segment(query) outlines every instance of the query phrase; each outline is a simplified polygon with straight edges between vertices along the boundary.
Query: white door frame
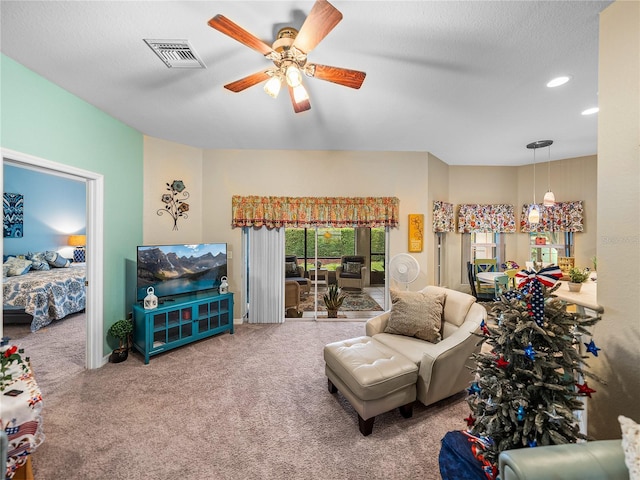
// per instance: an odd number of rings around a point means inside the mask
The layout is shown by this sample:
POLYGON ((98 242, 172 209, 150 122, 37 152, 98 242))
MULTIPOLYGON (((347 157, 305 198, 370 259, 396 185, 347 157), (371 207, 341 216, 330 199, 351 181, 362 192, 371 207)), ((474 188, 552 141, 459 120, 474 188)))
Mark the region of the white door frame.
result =
MULTIPOLYGON (((100 174, 8 149, 1 148, 3 162, 36 170, 55 175, 86 181, 87 213, 87 220, 86 231, 87 237, 86 254, 87 258, 86 331, 85 367, 89 369, 96 369, 104 364, 103 347, 104 328, 103 323, 103 275, 104 189, 104 176, 100 174)), ((0 185, 4 187, 3 169, 0 169, 0 185)), ((2 333, 2 316, 0 312, 0 337, 2 333)), ((4 252, 0 241, 0 253, 4 252)))

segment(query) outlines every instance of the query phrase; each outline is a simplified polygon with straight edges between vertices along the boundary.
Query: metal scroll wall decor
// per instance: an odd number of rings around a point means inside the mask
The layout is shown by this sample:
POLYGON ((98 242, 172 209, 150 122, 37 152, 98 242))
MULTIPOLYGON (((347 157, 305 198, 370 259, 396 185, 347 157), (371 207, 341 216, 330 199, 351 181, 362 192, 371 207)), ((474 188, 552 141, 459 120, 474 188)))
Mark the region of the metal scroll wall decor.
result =
POLYGON ((157 214, 161 216, 166 213, 170 215, 173 220, 173 230, 178 230, 177 223, 178 219, 181 218, 188 219, 189 204, 185 202, 189 197, 189 193, 184 189, 186 188, 182 180, 174 180, 172 184, 166 183, 168 193, 163 194, 161 198, 162 202, 165 204, 164 207, 157 210, 157 214))

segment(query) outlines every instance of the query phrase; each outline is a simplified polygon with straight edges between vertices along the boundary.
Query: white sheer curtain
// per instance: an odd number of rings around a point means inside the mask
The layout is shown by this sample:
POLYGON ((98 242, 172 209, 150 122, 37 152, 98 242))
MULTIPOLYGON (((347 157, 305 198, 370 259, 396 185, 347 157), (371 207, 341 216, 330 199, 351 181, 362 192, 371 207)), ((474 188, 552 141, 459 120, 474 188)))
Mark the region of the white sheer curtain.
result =
POLYGON ((285 241, 284 228, 275 229, 259 228, 249 228, 249 259, 248 274, 249 304, 248 323, 284 323, 284 267, 285 241))

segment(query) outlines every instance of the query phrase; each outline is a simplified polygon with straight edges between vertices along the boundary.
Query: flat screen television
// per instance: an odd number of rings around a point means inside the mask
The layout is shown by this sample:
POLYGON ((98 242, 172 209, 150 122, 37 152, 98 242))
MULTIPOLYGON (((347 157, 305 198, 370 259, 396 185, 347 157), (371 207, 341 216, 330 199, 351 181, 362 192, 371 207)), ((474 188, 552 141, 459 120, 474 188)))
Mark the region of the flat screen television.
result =
POLYGON ((220 285, 222 277, 227 275, 227 243, 209 243, 207 244, 192 244, 137 246, 137 300, 141 302, 147 295, 147 288, 153 286, 155 295, 159 298, 178 296, 205 290, 217 289, 220 285))

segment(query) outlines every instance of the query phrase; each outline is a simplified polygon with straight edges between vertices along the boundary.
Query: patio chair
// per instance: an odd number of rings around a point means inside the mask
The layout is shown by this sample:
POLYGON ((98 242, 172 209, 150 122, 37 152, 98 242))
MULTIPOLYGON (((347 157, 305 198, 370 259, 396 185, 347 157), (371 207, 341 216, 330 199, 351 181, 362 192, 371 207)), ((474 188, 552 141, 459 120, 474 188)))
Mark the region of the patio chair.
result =
POLYGON ((365 285, 365 280, 367 268, 365 265, 365 256, 342 256, 341 258, 340 265, 336 269, 336 279, 339 288, 356 288, 362 290, 365 285))
POLYGON ((308 294, 311 289, 311 279, 304 277, 304 267, 298 264, 297 256, 293 255, 287 255, 285 258, 285 281, 296 281, 300 285, 301 293, 304 294, 308 294))

